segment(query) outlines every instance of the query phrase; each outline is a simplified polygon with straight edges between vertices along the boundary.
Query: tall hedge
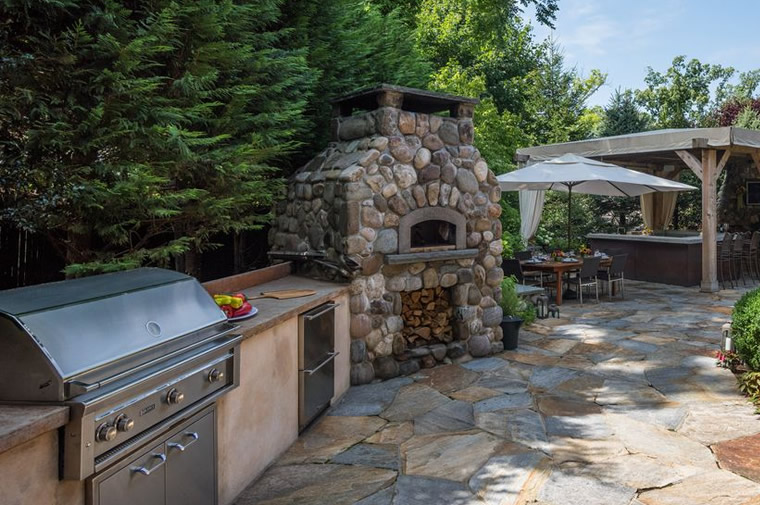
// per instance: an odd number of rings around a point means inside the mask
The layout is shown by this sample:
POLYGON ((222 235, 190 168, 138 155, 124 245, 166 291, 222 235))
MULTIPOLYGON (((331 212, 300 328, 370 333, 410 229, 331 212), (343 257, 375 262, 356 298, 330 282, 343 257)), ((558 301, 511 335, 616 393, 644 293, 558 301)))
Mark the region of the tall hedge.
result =
POLYGON ((51 244, 66 258, 70 275, 127 268, 142 264, 175 265, 197 275, 199 253, 212 245, 213 234, 255 229, 268 220, 267 211, 279 188, 276 163, 296 146, 295 139, 307 126, 303 113, 315 75, 306 64, 306 51, 288 47, 289 31, 278 26, 280 2, 276 0, 155 0, 148 2, 129 0, 6 0, 0 3, 0 146, 1 217, 27 229, 49 236, 51 244))
POLYGON ((737 352, 745 363, 754 370, 760 371, 760 289, 756 289, 743 295, 735 305, 733 310, 732 335, 737 352))

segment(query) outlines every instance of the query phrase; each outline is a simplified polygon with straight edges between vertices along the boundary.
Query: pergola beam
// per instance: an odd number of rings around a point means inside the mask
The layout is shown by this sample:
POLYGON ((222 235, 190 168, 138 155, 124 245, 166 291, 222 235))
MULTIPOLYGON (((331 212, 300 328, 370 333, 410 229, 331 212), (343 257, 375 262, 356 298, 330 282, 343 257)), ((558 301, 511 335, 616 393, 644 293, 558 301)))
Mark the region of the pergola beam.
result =
POLYGON ((698 158, 688 151, 682 150, 676 150, 675 152, 681 159, 694 173, 702 182, 703 180, 703 164, 698 158))
MULTIPOLYGON (((724 152, 716 168, 716 173, 715 175, 716 179, 719 177, 722 171, 729 160, 732 154, 732 148, 727 148, 724 152)), ((757 165, 757 160, 756 163, 757 165)))

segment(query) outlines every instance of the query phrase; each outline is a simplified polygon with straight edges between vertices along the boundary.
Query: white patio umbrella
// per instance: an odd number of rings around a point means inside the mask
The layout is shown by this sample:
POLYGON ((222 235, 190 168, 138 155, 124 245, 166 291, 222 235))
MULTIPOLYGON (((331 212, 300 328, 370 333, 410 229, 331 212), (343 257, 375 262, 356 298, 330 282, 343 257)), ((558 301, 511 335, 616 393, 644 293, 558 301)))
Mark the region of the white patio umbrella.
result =
POLYGON ((586 158, 572 154, 566 154, 553 159, 533 164, 521 169, 497 177, 501 188, 506 191, 529 190, 555 190, 568 192, 568 247, 571 239, 571 224, 570 217, 572 192, 576 193, 612 196, 633 197, 653 192, 688 191, 698 189, 689 185, 624 168, 616 165, 586 158))

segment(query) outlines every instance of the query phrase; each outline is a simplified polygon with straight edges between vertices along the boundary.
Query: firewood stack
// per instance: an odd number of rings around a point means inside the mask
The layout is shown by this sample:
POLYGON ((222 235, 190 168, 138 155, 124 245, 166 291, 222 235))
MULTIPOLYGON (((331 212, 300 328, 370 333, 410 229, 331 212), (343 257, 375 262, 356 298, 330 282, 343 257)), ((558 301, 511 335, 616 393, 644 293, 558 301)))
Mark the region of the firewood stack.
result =
POLYGON ((401 293, 402 307, 402 317, 404 321, 403 335, 408 342, 410 347, 417 347, 436 342, 450 342, 452 338, 452 327, 450 323, 453 313, 453 309, 449 301, 447 289, 439 287, 401 293))

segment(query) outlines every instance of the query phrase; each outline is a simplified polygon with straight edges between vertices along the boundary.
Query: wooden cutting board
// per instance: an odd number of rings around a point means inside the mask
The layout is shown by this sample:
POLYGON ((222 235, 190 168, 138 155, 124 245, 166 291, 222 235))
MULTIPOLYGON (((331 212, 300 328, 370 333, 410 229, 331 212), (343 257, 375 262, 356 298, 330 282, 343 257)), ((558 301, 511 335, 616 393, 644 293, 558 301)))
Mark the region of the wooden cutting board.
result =
POLYGON ((280 300, 296 298, 314 295, 317 291, 305 289, 301 290, 294 289, 292 290, 283 290, 263 292, 258 295, 246 298, 252 300, 266 298, 271 298, 280 300))

